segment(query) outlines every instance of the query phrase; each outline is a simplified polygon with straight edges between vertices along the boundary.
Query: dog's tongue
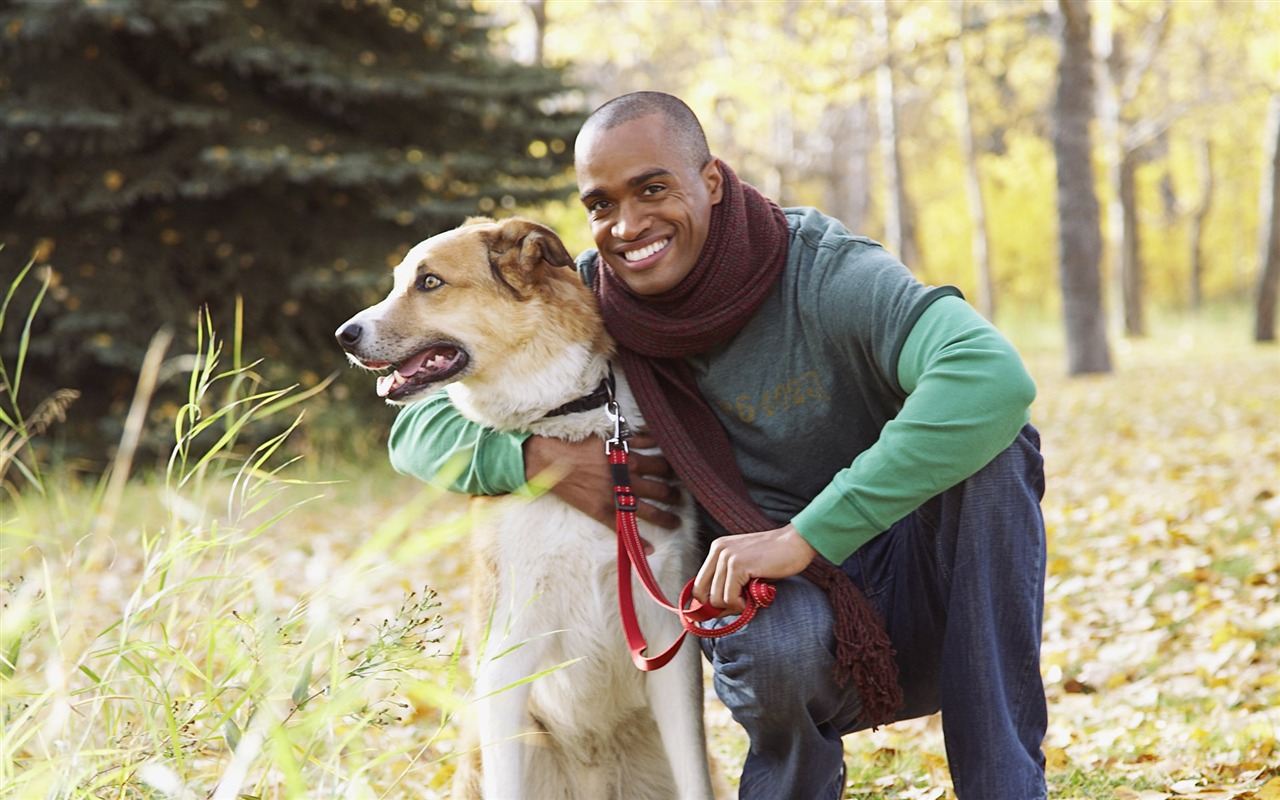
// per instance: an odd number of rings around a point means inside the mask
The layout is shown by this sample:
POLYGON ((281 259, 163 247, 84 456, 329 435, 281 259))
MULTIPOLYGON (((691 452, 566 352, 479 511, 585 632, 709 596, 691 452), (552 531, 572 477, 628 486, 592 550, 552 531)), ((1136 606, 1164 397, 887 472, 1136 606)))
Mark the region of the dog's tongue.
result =
POLYGON ((441 372, 454 363, 458 357, 458 351, 448 347, 431 347, 419 352, 402 363, 393 371, 377 379, 377 393, 379 397, 386 397, 422 370, 441 372))
POLYGON ((432 355, 433 349, 429 348, 416 354, 401 364, 393 371, 377 378, 377 393, 379 397, 386 397, 396 388, 401 385, 410 377, 417 373, 428 358, 432 355))

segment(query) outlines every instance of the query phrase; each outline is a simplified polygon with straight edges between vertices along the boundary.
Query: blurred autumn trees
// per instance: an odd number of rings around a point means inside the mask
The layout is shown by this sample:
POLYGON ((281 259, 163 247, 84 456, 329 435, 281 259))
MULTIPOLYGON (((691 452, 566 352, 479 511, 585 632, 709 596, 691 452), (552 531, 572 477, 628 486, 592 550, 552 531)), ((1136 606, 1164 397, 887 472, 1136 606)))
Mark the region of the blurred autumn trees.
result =
POLYGON ((782 205, 815 204, 890 247, 926 282, 958 284, 976 306, 999 323, 1062 318, 1071 374, 1110 370, 1109 337, 1146 335, 1150 308, 1252 307, 1255 339, 1273 339, 1280 265, 1280 170, 1275 169, 1279 123, 1267 128, 1268 104, 1280 109, 1280 3, 1263 0, 950 0, 777 0, 472 0, 0 0, 0 271, 13 275, 33 251, 53 279, 31 345, 32 399, 63 385, 84 390, 113 430, 147 343, 159 323, 174 322, 181 335, 198 306, 208 304, 224 332, 237 295, 245 297, 245 327, 257 352, 308 381, 340 364, 328 336, 348 313, 385 289, 385 266, 410 244, 471 214, 525 210, 556 224, 574 249, 590 245, 569 170, 573 137, 584 113, 610 97, 642 88, 673 92, 699 112, 715 152, 782 205))
MULTIPOLYGON (((1070 316, 1067 306, 1090 304, 1107 325, 1087 335, 1145 335, 1148 308, 1190 309, 1221 302, 1258 304, 1265 266, 1265 204, 1277 188, 1264 180, 1269 148, 1264 122, 1269 97, 1280 90, 1280 4, 1266 0, 1099 0, 1028 2, 1001 0, 858 0, 743 2, 732 0, 598 0, 477 1, 515 23, 508 40, 517 57, 539 51, 546 62, 569 65, 594 102, 631 89, 661 89, 684 96, 704 120, 714 151, 783 204, 815 204, 892 248, 926 281, 957 283, 977 307, 1000 318, 1070 316), (1060 168, 1075 173, 1096 195, 1098 223, 1096 297, 1065 297, 1059 279, 1060 249, 1090 246, 1078 241, 1062 242, 1055 174, 1060 168), (1093 85, 1063 87, 1079 93, 1075 121, 1054 118, 1072 8, 1088 16, 1087 29, 1077 32, 1090 51, 1074 73, 1093 85), (1053 141, 1059 122, 1090 130, 1090 142, 1064 165, 1053 141)), ((1067 337, 1082 345, 1080 331, 1068 324, 1067 337)), ((1091 359, 1087 372, 1107 364, 1091 359)))
POLYGON ((271 356, 296 373, 325 374, 340 363, 330 335, 339 322, 386 290, 387 261, 419 240, 477 213, 498 213, 570 191, 569 148, 583 115, 558 69, 518 65, 490 54, 488 22, 467 3, 439 0, 399 5, 346 0, 3 0, 0 8, 0 228, 5 276, 15 275, 30 253, 53 267, 52 284, 31 339, 26 379, 32 399, 64 385, 82 389, 78 419, 101 419, 105 441, 113 441, 147 343, 162 324, 188 335, 197 309, 207 305, 223 338, 230 338, 236 298, 242 296, 250 357, 271 356))

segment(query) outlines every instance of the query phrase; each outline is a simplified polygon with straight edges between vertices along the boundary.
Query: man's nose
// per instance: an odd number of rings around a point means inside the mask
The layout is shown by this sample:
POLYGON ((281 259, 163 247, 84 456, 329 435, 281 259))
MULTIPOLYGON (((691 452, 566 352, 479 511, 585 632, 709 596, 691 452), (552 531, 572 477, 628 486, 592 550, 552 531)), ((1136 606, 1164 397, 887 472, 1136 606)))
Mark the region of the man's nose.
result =
POLYGON ((619 214, 612 228, 611 233, 615 238, 626 241, 635 240, 645 233, 650 226, 650 218, 646 211, 636 203, 622 203, 618 210, 619 214))

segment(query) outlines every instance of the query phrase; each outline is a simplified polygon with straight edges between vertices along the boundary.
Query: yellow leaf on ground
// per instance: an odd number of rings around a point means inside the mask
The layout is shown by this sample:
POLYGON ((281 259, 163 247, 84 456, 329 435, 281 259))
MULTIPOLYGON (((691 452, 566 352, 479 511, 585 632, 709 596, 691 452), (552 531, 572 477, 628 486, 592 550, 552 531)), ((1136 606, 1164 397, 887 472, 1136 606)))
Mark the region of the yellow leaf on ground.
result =
POLYGON ((1046 760, 1046 767, 1049 772, 1059 772, 1067 770, 1070 760, 1064 748, 1054 747, 1045 747, 1044 752, 1046 760))
POLYGON ((1114 796, 1115 800, 1168 800, 1170 795, 1163 792, 1151 790, 1144 790, 1140 791, 1127 787, 1120 787, 1115 790, 1114 796))
POLYGON ((1270 780, 1257 791, 1254 796, 1254 800, 1280 800, 1280 776, 1270 780))

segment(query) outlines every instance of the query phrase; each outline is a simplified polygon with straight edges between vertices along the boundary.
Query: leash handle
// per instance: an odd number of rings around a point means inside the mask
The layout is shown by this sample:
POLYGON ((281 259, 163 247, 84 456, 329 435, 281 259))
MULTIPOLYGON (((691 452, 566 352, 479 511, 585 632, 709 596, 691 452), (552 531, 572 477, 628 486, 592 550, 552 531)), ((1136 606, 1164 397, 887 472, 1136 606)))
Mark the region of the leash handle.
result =
MULTIPOLYGON (((652 671, 666 665, 676 654, 686 634, 691 633, 700 638, 719 638, 739 631, 753 618, 758 610, 771 604, 776 596, 776 587, 759 579, 752 579, 744 589, 745 610, 732 622, 719 628, 707 629, 698 624, 719 617, 721 610, 692 598, 694 580, 690 580, 681 591, 678 605, 672 605, 657 582, 648 561, 636 519, 638 499, 631 489, 625 437, 625 419, 620 424, 615 420, 615 439, 605 443, 613 475, 618 555, 618 591, 621 619, 633 662, 641 671, 652 671), (661 606, 678 615, 684 630, 671 646, 656 656, 645 656, 648 646, 635 613, 631 576, 633 569, 650 597, 661 606)), ((611 418, 616 412, 616 403, 611 401, 611 418)))

